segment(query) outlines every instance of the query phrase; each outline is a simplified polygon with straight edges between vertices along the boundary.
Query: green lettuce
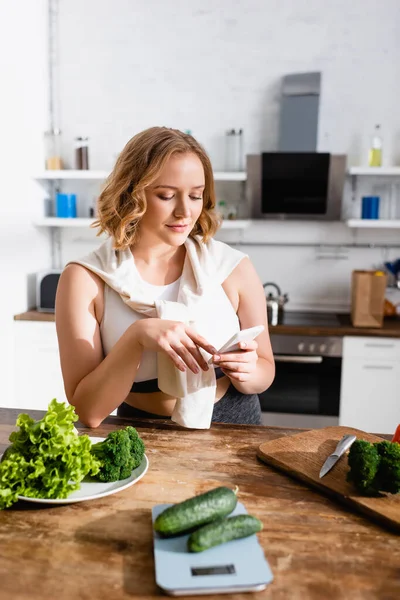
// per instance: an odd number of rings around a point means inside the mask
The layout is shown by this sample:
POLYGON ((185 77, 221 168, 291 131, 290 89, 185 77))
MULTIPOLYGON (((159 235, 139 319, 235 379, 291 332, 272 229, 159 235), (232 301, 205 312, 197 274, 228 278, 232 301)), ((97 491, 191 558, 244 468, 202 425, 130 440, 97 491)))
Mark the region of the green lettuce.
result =
POLYGON ((100 468, 100 463, 91 453, 92 443, 87 435, 78 436, 73 423, 79 419, 72 406, 68 406, 53 399, 49 405, 48 410, 43 419, 36 421, 26 414, 19 414, 16 423, 19 430, 10 434, 9 439, 12 444, 5 452, 0 463, 0 509, 7 508, 17 501, 19 495, 35 498, 67 498, 70 493, 80 488, 80 483, 86 475, 96 475, 100 468))

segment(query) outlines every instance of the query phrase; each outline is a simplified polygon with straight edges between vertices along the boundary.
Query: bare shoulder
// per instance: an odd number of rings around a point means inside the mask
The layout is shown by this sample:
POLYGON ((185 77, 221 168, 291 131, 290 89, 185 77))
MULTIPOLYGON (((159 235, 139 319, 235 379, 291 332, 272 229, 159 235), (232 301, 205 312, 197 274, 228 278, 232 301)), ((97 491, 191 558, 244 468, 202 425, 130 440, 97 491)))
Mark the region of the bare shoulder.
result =
POLYGON ((101 321, 103 306, 103 302, 104 282, 95 274, 81 265, 74 263, 70 263, 65 268, 61 274, 57 288, 56 309, 56 317, 58 311, 63 310, 67 307, 77 306, 91 308, 96 315, 97 320, 101 321))
POLYGON ((229 289, 236 289, 238 292, 242 289, 247 289, 248 286, 257 286, 262 285, 259 277, 253 264, 249 258, 246 255, 237 265, 223 283, 224 290, 226 286, 229 289))
POLYGON ((239 307, 243 302, 243 298, 247 297, 251 298, 255 293, 259 296, 261 291, 263 291, 262 284, 254 266, 249 258, 246 256, 241 260, 223 283, 222 286, 224 290, 231 302, 237 313, 239 308, 239 307))
POLYGON ((84 286, 88 291, 91 290, 94 292, 98 291, 102 286, 102 280, 95 274, 81 265, 76 263, 70 263, 65 268, 62 273, 59 281, 59 285, 63 285, 65 287, 84 286))
POLYGON ((249 257, 245 256, 238 264, 232 272, 230 276, 234 280, 243 281, 244 278, 248 282, 254 281, 261 282, 255 268, 249 257))

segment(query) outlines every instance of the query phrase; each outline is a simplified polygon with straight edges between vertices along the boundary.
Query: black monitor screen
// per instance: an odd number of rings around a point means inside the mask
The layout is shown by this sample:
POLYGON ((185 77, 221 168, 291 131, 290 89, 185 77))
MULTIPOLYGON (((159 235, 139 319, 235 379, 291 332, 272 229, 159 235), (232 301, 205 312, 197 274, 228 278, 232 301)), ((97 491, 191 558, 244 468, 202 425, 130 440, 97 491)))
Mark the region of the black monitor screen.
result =
POLYGON ((327 209, 327 197, 330 159, 330 153, 262 153, 262 214, 290 214, 309 215, 325 214, 327 209))

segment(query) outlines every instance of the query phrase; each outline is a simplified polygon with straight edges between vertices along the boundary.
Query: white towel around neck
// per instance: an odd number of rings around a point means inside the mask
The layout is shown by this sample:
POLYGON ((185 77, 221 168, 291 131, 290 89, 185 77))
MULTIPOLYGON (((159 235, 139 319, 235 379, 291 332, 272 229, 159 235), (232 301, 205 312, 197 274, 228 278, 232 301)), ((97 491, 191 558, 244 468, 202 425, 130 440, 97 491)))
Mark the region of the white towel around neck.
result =
MULTIPOLYGON (((81 259, 70 261, 81 265, 95 273, 108 285, 119 294, 123 301, 132 309, 146 316, 183 322, 196 328, 196 318, 205 310, 210 311, 210 302, 215 286, 220 286, 245 255, 225 244, 214 240, 204 243, 198 238, 187 238, 185 243, 186 253, 177 301, 154 301, 148 287, 144 285, 134 265, 134 258, 129 248, 124 250, 114 250, 112 237, 103 243, 98 249, 81 259), (209 302, 203 302, 208 296, 209 302)), ((184 372, 179 370, 165 353, 159 352, 157 356, 158 389, 178 399, 176 403, 171 419, 186 428, 206 429, 210 427, 214 404, 216 388, 215 372, 213 368, 196 374, 189 369, 184 372)), ((205 358, 211 356, 203 351, 205 358)))

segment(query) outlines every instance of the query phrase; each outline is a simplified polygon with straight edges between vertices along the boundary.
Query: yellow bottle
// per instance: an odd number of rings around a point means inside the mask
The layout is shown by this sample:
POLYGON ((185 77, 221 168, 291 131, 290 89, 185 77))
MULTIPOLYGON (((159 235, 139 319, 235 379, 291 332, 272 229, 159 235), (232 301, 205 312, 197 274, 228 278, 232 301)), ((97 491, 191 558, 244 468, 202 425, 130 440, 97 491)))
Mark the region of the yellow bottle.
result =
POLYGON ((376 125, 372 139, 371 146, 369 150, 368 163, 369 167, 378 167, 382 166, 382 141, 380 125, 376 125))

